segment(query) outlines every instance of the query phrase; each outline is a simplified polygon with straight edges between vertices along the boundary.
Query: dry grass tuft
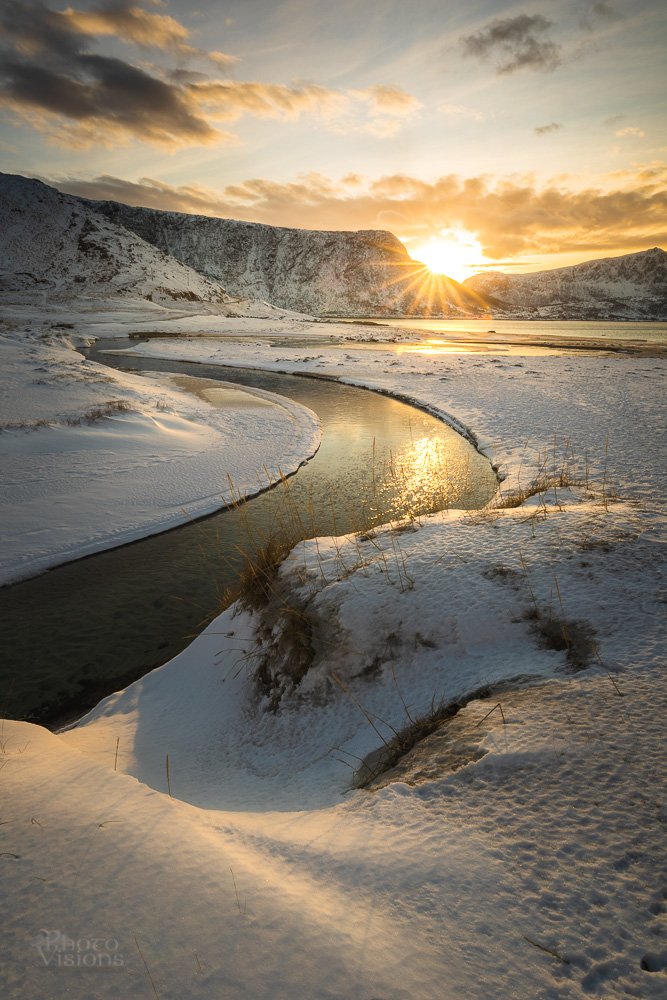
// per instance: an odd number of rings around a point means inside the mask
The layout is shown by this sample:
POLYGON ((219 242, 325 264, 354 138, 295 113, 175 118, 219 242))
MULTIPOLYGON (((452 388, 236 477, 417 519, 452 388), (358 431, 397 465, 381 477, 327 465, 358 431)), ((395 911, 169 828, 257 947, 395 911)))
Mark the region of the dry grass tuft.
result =
POLYGON ((296 593, 292 581, 280 574, 280 568, 293 546, 293 540, 272 535, 250 552, 244 552, 245 563, 240 572, 237 586, 225 594, 225 604, 235 601, 256 615, 256 630, 257 646, 253 657, 255 682, 260 696, 268 700, 267 709, 274 712, 279 708, 282 698, 297 688, 313 663, 315 654, 313 646, 314 616, 308 609, 308 600, 296 593))
POLYGON ((255 681, 260 695, 268 699, 268 711, 277 711, 284 696, 294 692, 313 665, 315 658, 313 639, 315 619, 305 608, 283 604, 277 607, 269 605, 261 615, 259 632, 263 642, 263 653, 255 672, 255 681))
POLYGON ((251 554, 244 552, 245 563, 239 574, 238 582, 233 591, 228 591, 224 599, 230 603, 235 599, 246 609, 257 612, 263 611, 274 596, 276 579, 280 566, 292 548, 292 542, 272 535, 258 548, 251 554))
POLYGON ((565 474, 560 473, 556 475, 541 475, 537 477, 529 484, 524 487, 502 494, 494 504, 495 509, 508 509, 520 507, 527 500, 535 496, 543 496, 550 491, 583 485, 581 481, 565 474))
POLYGON ((111 400, 90 409, 79 415, 64 419, 64 423, 69 426, 76 426, 95 423, 102 420, 120 413, 132 412, 133 408, 126 400, 111 400))
POLYGON ((51 419, 45 418, 29 421, 6 423, 0 425, 0 432, 17 430, 34 431, 47 427, 68 426, 72 427, 92 424, 120 413, 133 412, 133 407, 124 400, 110 400, 81 413, 63 418, 55 417, 51 419))
POLYGON ((370 754, 363 760, 359 769, 354 773, 353 785, 357 788, 366 788, 382 774, 390 770, 419 742, 432 734, 445 722, 454 717, 463 706, 459 703, 442 701, 433 705, 430 711, 414 718, 380 748, 370 754))
POLYGON ((540 645, 544 648, 566 653, 566 659, 568 672, 575 673, 587 668, 599 656, 593 627, 587 622, 569 619, 556 615, 550 609, 545 611, 533 605, 524 616, 524 620, 530 621, 532 631, 536 636, 540 645))

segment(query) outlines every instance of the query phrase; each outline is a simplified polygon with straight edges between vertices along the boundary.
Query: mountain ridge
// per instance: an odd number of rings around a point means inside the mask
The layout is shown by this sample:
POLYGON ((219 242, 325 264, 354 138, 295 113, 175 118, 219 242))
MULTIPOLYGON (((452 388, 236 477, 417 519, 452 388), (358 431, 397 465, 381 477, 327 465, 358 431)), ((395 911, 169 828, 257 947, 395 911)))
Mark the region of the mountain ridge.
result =
POLYGON ((480 302, 478 294, 450 278, 431 276, 422 262, 414 261, 396 235, 384 230, 334 231, 291 228, 124 205, 118 201, 90 202, 100 213, 224 286, 233 294, 267 300, 280 307, 321 316, 376 316, 433 315, 460 316, 486 312, 486 302, 480 302))
POLYGON ((463 283, 483 297, 492 297, 496 303, 494 313, 497 318, 520 319, 569 319, 660 320, 667 319, 667 253, 658 246, 648 250, 581 262, 575 265, 511 276, 496 270, 470 277, 463 283))
POLYGON ((523 275, 509 275, 496 271, 476 275, 460 283, 446 276, 431 275, 422 263, 413 259, 395 235, 385 230, 328 231, 300 229, 129 206, 108 201, 92 203, 99 211, 238 295, 267 300, 278 306, 320 316, 486 317, 517 319, 667 319, 667 254, 659 248, 523 275))
MULTIPOLYGON (((209 279, 95 211, 83 200, 63 193, 43 182, 18 175, 0 173, 0 297, 15 303, 55 304, 129 300, 147 302, 173 309, 206 311, 227 315, 247 314, 249 304, 240 303, 219 283, 209 279)), ((262 313, 281 314, 268 305, 257 303, 262 313)))
POLYGON ((328 231, 297 229, 128 206, 118 202, 97 202, 65 194, 39 180, 0 173, 0 296, 15 302, 97 301, 102 298, 143 300, 174 309, 208 311, 230 316, 249 315, 277 318, 287 310, 313 316, 469 318, 591 320, 667 320, 667 253, 659 248, 514 276, 496 270, 474 276, 460 284, 449 277, 432 275, 421 262, 413 260, 397 236, 384 230, 328 231))

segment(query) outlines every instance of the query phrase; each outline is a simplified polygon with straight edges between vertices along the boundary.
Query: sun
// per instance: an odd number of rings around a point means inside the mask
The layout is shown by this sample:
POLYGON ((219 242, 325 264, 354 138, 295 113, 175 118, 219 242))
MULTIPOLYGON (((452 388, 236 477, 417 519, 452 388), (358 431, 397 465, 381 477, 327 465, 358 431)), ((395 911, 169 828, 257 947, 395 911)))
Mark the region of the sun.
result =
POLYGON ((447 275, 458 281, 462 281, 473 274, 484 260, 481 244, 472 234, 460 229, 442 230, 439 235, 411 248, 413 258, 425 264, 431 273, 447 275))

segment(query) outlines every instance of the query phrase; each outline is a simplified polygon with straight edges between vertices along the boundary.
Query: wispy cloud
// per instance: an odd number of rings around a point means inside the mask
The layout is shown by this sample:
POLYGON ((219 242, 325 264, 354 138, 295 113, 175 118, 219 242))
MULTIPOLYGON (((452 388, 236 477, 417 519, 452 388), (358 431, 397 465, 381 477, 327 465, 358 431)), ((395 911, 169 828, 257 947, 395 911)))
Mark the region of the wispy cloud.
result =
POLYGON ((616 130, 615 135, 616 137, 625 138, 627 137, 644 138, 646 134, 641 128, 634 126, 629 126, 616 130))
POLYGON ((421 107, 420 101, 397 88, 377 85, 361 90, 336 91, 313 83, 296 83, 291 86, 258 82, 196 80, 186 83, 188 97, 212 120, 233 122, 246 114, 283 121, 295 120, 303 114, 316 115, 324 127, 340 134, 363 132, 382 138, 396 133, 409 117, 413 117, 421 107))
POLYGON ((329 117, 341 112, 346 103, 344 94, 313 84, 299 84, 292 86, 266 83, 211 80, 206 80, 187 83, 185 89, 189 99, 211 119, 230 122, 237 121, 243 114, 250 114, 256 117, 289 120, 294 120, 304 113, 313 113, 329 117))
POLYGON ((469 119, 475 121, 482 121, 485 117, 483 112, 478 109, 465 105, 444 103, 437 110, 442 114, 451 117, 469 119))
POLYGON ((602 0, 587 1, 580 5, 579 18, 579 25, 587 31, 593 31, 602 23, 609 23, 620 19, 621 16, 611 3, 605 2, 602 0))
POLYGON ((550 122, 552 123, 535 127, 534 130, 535 134, 539 135, 543 135, 553 133, 563 128, 562 124, 554 122, 550 122))
POLYGON ((573 250, 609 252, 667 241, 667 166, 652 163, 632 175, 624 172, 622 188, 608 190, 603 186, 576 191, 554 183, 540 188, 531 182, 508 179, 495 182, 484 176, 465 178, 449 174, 432 183, 407 175, 391 175, 372 181, 353 173, 339 182, 318 174, 308 174, 288 184, 257 178, 216 191, 196 185, 177 187, 146 178, 136 183, 105 175, 90 181, 63 178, 55 182, 62 190, 85 197, 117 200, 156 208, 264 222, 276 225, 331 229, 387 229, 399 231, 407 237, 429 237, 444 228, 462 228, 476 235, 487 257, 499 260, 518 255, 560 253, 573 250))
POLYGON ((369 104, 376 116, 402 118, 410 117, 421 108, 421 103, 411 95, 396 87, 383 85, 374 85, 361 90, 350 90, 350 95, 369 104))
POLYGON ((0 12, 0 33, 4 43, 0 51, 0 105, 63 145, 85 146, 94 142, 109 145, 136 139, 170 148, 235 140, 234 136, 217 128, 217 122, 234 122, 245 115, 290 122, 307 113, 335 131, 365 131, 378 136, 392 134, 420 108, 418 100, 396 87, 377 85, 361 90, 339 91, 308 82, 285 84, 217 79, 187 65, 164 69, 96 53, 92 44, 100 37, 112 36, 121 42, 177 54, 179 60, 205 60, 227 70, 236 59, 218 51, 207 52, 190 45, 188 30, 174 18, 124 2, 109 2, 90 10, 54 11, 38 0, 26 3, 7 0, 0 12))
POLYGON ((119 2, 109 2, 89 11, 79 11, 69 7, 62 12, 63 20, 73 32, 91 36, 114 36, 147 48, 169 48, 183 51, 184 45, 187 52, 191 51, 186 44, 189 32, 182 24, 170 16, 146 11, 129 3, 119 2))
POLYGON ((493 20, 478 32, 461 39, 464 55, 484 59, 491 57, 495 59, 497 73, 502 74, 509 74, 525 69, 548 71, 555 69, 561 62, 561 48, 547 35, 553 23, 541 15, 521 14, 511 18, 493 20))

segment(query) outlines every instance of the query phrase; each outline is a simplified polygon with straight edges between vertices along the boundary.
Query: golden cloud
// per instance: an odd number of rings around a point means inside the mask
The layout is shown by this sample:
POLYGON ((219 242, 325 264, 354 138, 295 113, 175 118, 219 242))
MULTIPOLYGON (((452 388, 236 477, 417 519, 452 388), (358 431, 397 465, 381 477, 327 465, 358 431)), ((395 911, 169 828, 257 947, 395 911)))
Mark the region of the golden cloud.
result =
POLYGON ((112 36, 145 48, 154 48, 174 51, 186 56, 203 57, 226 70, 239 61, 237 57, 216 51, 208 52, 187 43, 191 33, 184 25, 169 15, 152 13, 130 3, 112 2, 93 10, 81 11, 68 7, 62 13, 63 20, 73 32, 86 36, 99 37, 112 36))
POLYGON ((189 35, 187 28, 169 15, 150 13, 136 6, 116 3, 88 11, 78 11, 68 6, 62 13, 63 19, 73 31, 81 34, 95 36, 114 36, 148 48, 178 48, 184 44, 189 35))
POLYGON ((235 121, 246 113, 256 117, 293 120, 303 113, 319 114, 326 118, 342 112, 347 102, 344 94, 313 84, 299 84, 292 86, 271 83, 206 80, 190 83, 187 88, 188 95, 193 104, 215 120, 235 121))
POLYGON ((175 187, 145 178, 135 183, 107 176, 88 181, 51 181, 62 190, 85 197, 116 200, 130 204, 288 226, 324 229, 396 229, 406 238, 430 236, 445 228, 461 228, 477 235, 486 256, 498 260, 514 255, 631 250, 663 243, 667 240, 667 166, 652 164, 647 169, 640 167, 632 178, 628 177, 623 188, 607 189, 604 183, 615 178, 601 178, 600 187, 583 190, 569 190, 561 184, 539 187, 530 182, 450 175, 431 183, 402 174, 370 181, 354 173, 339 183, 316 173, 286 184, 257 178, 216 191, 202 186, 175 187))
POLYGON ((348 92, 350 96, 370 105, 376 115, 398 118, 405 118, 414 115, 422 106, 421 102, 411 95, 395 87, 383 85, 376 85, 363 89, 352 90, 348 92))
POLYGON ((623 138, 627 137, 644 138, 646 134, 641 128, 633 126, 623 128, 619 129, 615 132, 615 136, 623 138))

